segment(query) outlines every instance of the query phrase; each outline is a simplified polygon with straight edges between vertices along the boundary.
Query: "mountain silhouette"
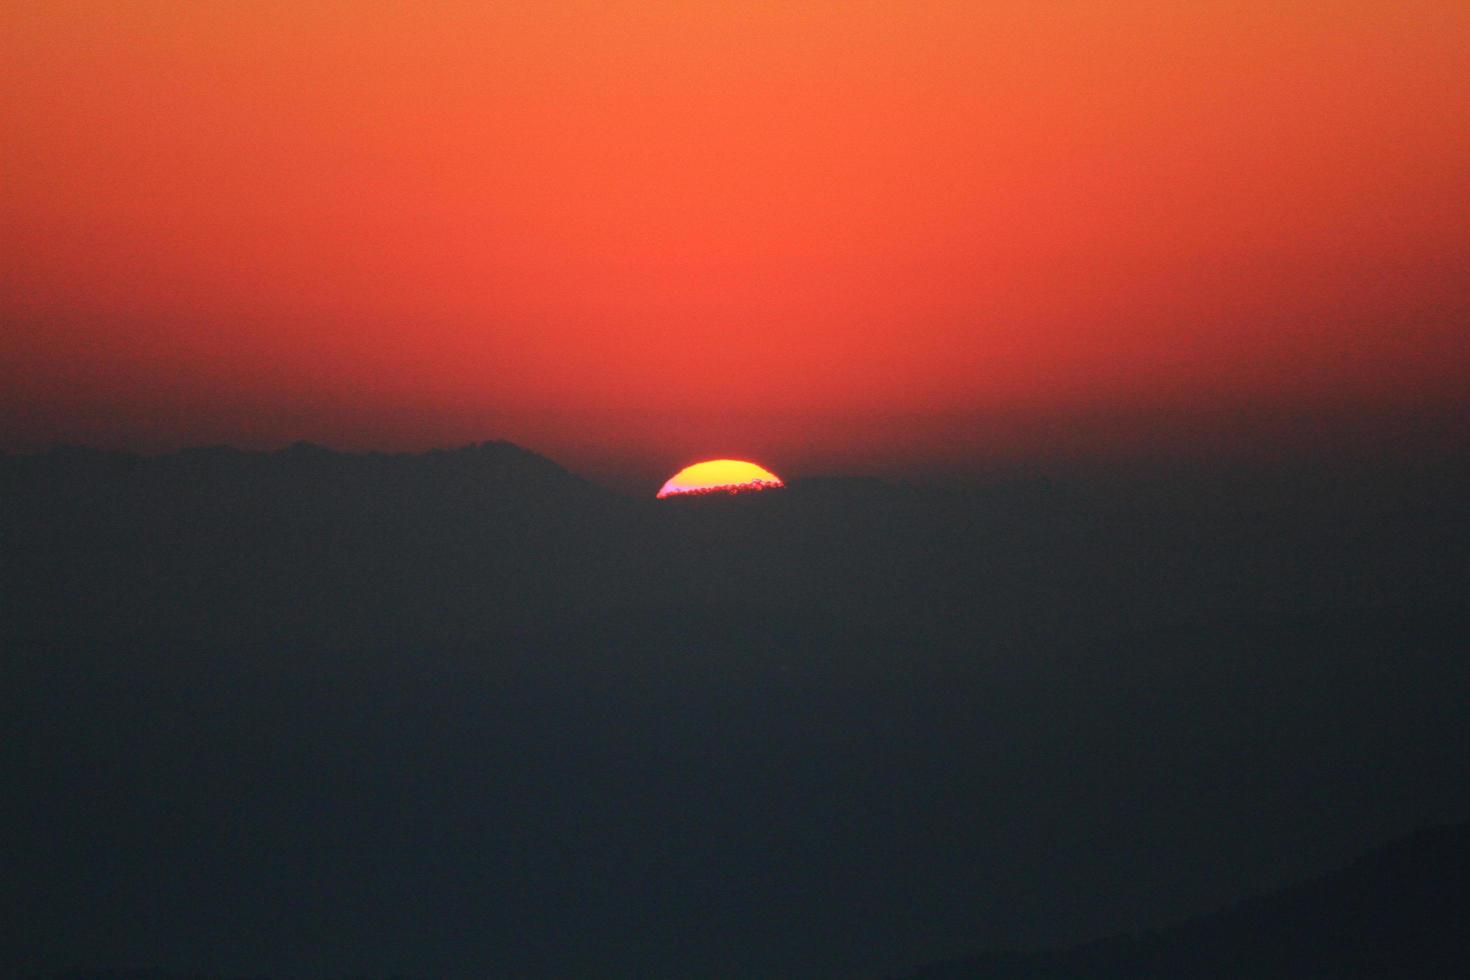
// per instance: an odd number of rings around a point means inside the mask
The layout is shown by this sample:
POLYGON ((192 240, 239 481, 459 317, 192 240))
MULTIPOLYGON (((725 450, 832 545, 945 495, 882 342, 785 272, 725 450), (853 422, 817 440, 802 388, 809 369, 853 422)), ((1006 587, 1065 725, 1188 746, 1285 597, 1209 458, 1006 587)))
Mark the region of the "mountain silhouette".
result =
POLYGON ((1411 828, 1470 817, 1467 637, 1470 633, 1470 478, 1461 462, 1058 467, 934 485, 793 475, 784 490, 659 501, 616 494, 509 443, 416 454, 343 453, 303 444, 272 453, 205 448, 151 457, 78 449, 0 456, 0 822, 8 852, 0 887, 0 973, 30 977, 117 963, 238 977, 895 976, 987 948, 1064 948, 1087 936, 1138 933, 1315 875, 1411 828))
POLYGON ((1470 823, 1426 829, 1368 853, 1350 866, 1161 931, 1102 940, 1064 950, 1032 953, 994 953, 926 967, 911 975, 914 980, 1079 980, 1149 976, 1244 979, 1317 977, 1448 978, 1461 976, 1470 956, 1470 930, 1466 930, 1465 909, 1470 907, 1470 823))

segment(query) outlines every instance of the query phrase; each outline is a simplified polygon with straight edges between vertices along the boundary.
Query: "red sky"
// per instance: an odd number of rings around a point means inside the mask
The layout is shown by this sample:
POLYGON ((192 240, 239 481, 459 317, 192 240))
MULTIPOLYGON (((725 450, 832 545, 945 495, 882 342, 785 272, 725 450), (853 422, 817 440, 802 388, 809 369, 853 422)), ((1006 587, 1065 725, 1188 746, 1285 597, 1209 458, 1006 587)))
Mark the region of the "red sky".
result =
POLYGON ((153 450, 202 441, 266 447, 303 437, 346 448, 418 448, 505 437, 587 471, 661 476, 702 455, 755 457, 778 471, 939 467, 963 459, 1251 440, 1282 419, 1411 417, 1465 406, 1470 364, 1470 3, 1444 2, 855 2, 192 3, 76 1, 0 8, 0 447, 29 450, 59 440, 153 450))

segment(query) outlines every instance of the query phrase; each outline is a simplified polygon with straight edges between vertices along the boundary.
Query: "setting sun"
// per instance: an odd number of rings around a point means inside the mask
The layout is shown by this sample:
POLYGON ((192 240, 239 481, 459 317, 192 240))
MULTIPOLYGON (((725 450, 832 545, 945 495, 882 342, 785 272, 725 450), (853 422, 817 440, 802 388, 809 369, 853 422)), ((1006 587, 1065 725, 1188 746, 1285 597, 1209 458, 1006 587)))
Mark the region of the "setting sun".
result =
POLYGON ((731 459, 718 459, 697 463, 684 468, 664 483, 657 495, 658 499, 678 495, 718 492, 736 493, 784 487, 783 481, 772 472, 754 463, 731 459))

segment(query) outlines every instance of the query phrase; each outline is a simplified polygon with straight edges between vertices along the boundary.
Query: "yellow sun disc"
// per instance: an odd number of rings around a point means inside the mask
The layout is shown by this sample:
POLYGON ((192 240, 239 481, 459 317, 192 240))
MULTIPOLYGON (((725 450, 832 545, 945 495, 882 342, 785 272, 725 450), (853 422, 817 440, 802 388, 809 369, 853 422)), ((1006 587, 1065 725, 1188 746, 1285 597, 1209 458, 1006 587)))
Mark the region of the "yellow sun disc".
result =
POLYGON ((719 492, 737 493, 785 486, 783 481, 772 472, 754 463, 731 459, 717 459, 697 463, 684 468, 664 483, 657 495, 658 499, 679 495, 719 492))

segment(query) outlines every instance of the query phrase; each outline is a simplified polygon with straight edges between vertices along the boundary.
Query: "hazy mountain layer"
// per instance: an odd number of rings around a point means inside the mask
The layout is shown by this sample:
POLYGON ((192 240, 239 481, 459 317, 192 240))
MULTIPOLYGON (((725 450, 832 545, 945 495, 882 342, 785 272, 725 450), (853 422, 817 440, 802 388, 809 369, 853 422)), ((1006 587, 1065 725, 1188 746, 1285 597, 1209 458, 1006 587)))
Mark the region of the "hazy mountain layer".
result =
POLYGON ((0 458, 1 795, 7 858, 0 884, 0 970, 23 973, 117 965, 269 976, 879 976, 994 948, 1043 947, 1164 926, 1332 868, 1401 833, 1470 816, 1469 626, 1470 482, 1465 468, 1285 464, 1248 470, 1059 471, 934 490, 832 478, 742 498, 634 501, 599 488, 522 449, 494 444, 415 456, 347 455, 304 446, 266 455, 207 449, 148 459, 79 451, 0 458))

